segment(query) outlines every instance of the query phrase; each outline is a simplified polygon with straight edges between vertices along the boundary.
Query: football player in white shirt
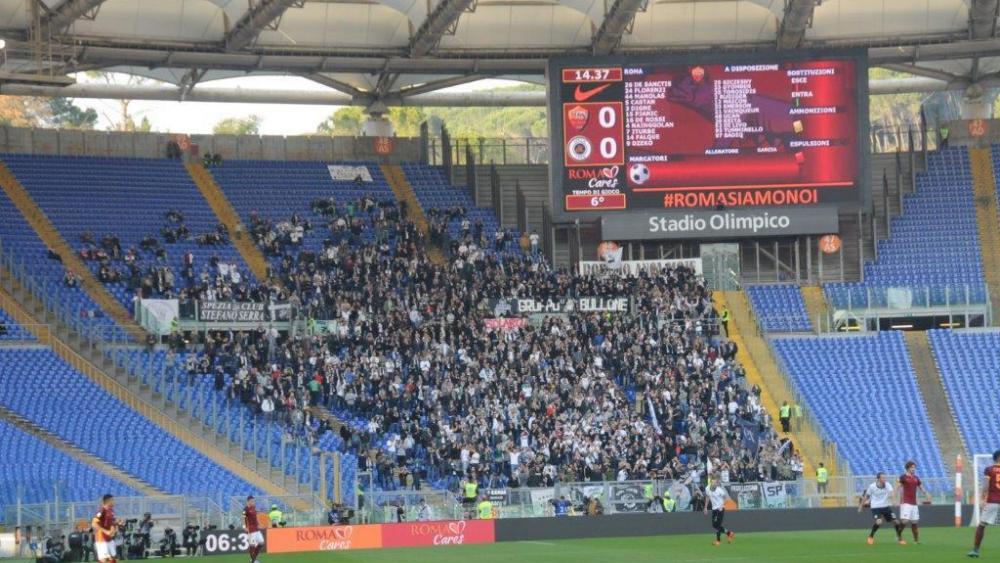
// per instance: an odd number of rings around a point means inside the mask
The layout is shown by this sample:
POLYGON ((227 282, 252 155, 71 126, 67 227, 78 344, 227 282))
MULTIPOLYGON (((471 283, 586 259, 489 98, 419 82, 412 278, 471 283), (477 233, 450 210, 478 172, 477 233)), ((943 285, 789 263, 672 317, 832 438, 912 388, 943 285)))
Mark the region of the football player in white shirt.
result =
POLYGON ((892 510, 893 492, 893 486, 888 483, 883 472, 879 472, 874 482, 870 484, 860 499, 858 510, 859 514, 867 501, 870 506, 871 512, 875 520, 867 540, 868 545, 874 545, 874 536, 883 522, 892 522, 896 530, 897 540, 900 545, 907 545, 901 536, 904 528, 892 510))
POLYGON ((716 539, 712 544, 718 547, 721 543, 721 536, 725 534, 729 543, 733 543, 735 534, 732 530, 728 530, 723 526, 723 522, 725 514, 725 501, 731 497, 722 485, 721 480, 716 477, 711 477, 706 491, 706 504, 703 512, 707 515, 711 506, 712 527, 716 532, 716 539))

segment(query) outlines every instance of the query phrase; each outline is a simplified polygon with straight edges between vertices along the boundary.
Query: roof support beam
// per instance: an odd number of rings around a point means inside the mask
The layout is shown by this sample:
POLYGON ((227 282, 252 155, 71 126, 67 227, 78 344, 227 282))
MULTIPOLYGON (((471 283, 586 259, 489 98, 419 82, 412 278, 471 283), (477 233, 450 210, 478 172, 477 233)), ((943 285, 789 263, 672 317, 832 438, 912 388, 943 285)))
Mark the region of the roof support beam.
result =
MULTIPOLYGON (((372 53, 367 56, 328 54, 281 54, 269 53, 261 55, 246 52, 222 53, 205 48, 199 49, 180 49, 167 45, 148 44, 142 47, 100 45, 62 44, 53 46, 53 57, 65 61, 74 60, 76 65, 165 67, 187 69, 192 68, 252 72, 257 70, 302 75, 318 73, 347 72, 373 73, 392 72, 453 76, 458 74, 521 75, 543 75, 546 67, 546 57, 556 53, 541 51, 504 56, 498 53, 482 53, 442 54, 438 56, 414 59, 394 54, 372 53)), ((869 61, 874 67, 896 63, 911 64, 920 61, 953 60, 1000 56, 1000 38, 983 40, 965 40, 946 43, 868 48, 869 61)), ((8 59, 14 51, 27 59, 34 44, 19 39, 7 37, 8 59)), ((622 53, 652 53, 656 51, 623 48, 622 53)))
POLYGON ((1000 0, 971 0, 971 4, 969 10, 969 33, 970 39, 988 39, 996 36, 998 14, 1000 14, 1000 0))
POLYGON ((636 14, 643 8, 646 0, 616 0, 606 14, 592 41, 592 54, 597 55, 608 55, 614 48, 618 46, 626 30, 632 23, 636 14))
POLYGON ((777 36, 777 49, 793 49, 799 47, 804 39, 806 30, 811 24, 817 0, 788 0, 785 4, 784 14, 777 36))
POLYGON ((207 73, 207 69, 190 69, 182 78, 179 85, 179 89, 182 101, 189 94, 205 75, 207 73))
POLYGON ((383 72, 379 77, 374 90, 373 95, 375 99, 381 99, 387 95, 400 76, 400 73, 383 72))
POLYGON ((936 69, 921 67, 914 65, 898 63, 890 63, 888 64, 878 65, 882 68, 898 72, 907 73, 912 75, 935 79, 949 82, 960 79, 959 76, 943 71, 936 69))
MULTIPOLYGON (((326 105, 366 105, 373 102, 369 97, 354 98, 338 92, 321 91, 246 89, 201 87, 190 91, 184 100, 198 102, 281 104, 326 105)), ((53 97, 182 101, 181 93, 176 88, 155 86, 132 86, 108 84, 76 84, 60 86, 5 83, 0 86, 0 94, 53 97)), ((471 107, 544 107, 547 102, 545 91, 512 92, 480 91, 457 93, 434 92, 406 97, 391 93, 378 102, 385 106, 471 107)), ((870 81, 870 93, 877 94, 926 92, 952 90, 964 90, 968 85, 967 81, 946 82, 922 77, 870 81)), ((990 75, 981 79, 980 84, 985 88, 1000 86, 1000 75, 990 75)))
POLYGON ((426 56, 438 45, 442 37, 455 25, 462 14, 474 6, 474 0, 442 0, 426 18, 414 34, 409 43, 409 55, 414 58, 426 56))
POLYGON ((98 9, 105 0, 68 0, 50 14, 44 16, 42 22, 43 26, 48 28, 53 35, 60 34, 76 20, 98 9))
POLYGON ((226 51, 239 51, 251 44, 264 28, 280 18, 288 8, 295 4, 296 0, 259 0, 242 15, 235 25, 226 35, 224 39, 226 51))
POLYGON ((460 76, 427 82, 425 83, 402 88, 395 93, 402 97, 412 96, 431 92, 464 84, 487 78, 487 75, 477 74, 469 74, 471 75, 460 76))
POLYGON ((365 93, 361 90, 348 83, 320 74, 310 74, 305 76, 305 78, 322 85, 333 89, 353 97, 363 96, 365 93))

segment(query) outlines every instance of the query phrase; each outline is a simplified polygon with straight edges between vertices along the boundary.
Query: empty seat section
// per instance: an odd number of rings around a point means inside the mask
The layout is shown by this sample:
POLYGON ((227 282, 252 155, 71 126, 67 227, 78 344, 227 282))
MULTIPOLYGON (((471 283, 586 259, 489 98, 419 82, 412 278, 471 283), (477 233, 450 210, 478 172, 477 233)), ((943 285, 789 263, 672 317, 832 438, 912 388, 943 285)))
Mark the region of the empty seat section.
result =
POLYGON ((846 459, 854 475, 874 475, 881 470, 890 473, 901 472, 904 462, 912 458, 919 464, 921 476, 945 478, 945 470, 909 358, 902 334, 898 332, 883 332, 873 336, 773 338, 773 345, 793 383, 820 424, 827 438, 837 444, 838 452, 846 459))
POLYGON ((120 496, 134 496, 140 494, 120 482, 90 467, 44 441, 4 421, 0 421, 0 440, 4 453, 3 471, 0 475, 0 516, 5 508, 15 505, 19 499, 24 504, 48 502, 58 499, 62 502, 76 502, 95 501, 95 506, 101 495, 108 493, 120 496))
POLYGON ((798 285, 760 285, 747 287, 747 293, 756 318, 759 324, 765 331, 774 332, 808 332, 812 331, 812 325, 798 285))
POLYGON ((133 475, 170 494, 187 494, 222 499, 232 496, 258 492, 257 488, 216 464, 122 403, 48 350, 0 349, 0 403, 47 430, 133 475))
POLYGON ((8 315, 2 310, 0 310, 0 341, 33 341, 34 337, 28 330, 17 323, 8 315))
POLYGON ((998 448, 997 429, 1000 413, 1000 334, 997 330, 974 331, 931 330, 928 335, 949 400, 951 408, 970 454, 992 453, 998 448))
POLYGON ((917 174, 916 192, 905 197, 902 214, 892 219, 889 239, 878 242, 877 260, 865 264, 863 282, 833 283, 824 285, 827 299, 832 306, 840 308, 887 307, 890 300, 885 288, 898 287, 913 288, 912 292, 897 292, 892 299, 896 304, 909 301, 915 306, 940 305, 965 301, 967 291, 971 302, 984 303, 986 298, 969 158, 966 148, 951 148, 929 154, 927 170, 917 174))

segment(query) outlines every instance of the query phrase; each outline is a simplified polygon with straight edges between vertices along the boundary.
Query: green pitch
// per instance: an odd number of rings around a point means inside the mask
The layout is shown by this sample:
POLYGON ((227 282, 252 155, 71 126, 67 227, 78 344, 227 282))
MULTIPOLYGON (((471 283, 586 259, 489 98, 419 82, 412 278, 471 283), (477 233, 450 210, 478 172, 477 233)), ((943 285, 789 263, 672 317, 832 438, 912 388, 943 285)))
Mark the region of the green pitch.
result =
MULTIPOLYGON (((970 560, 964 557, 971 547, 973 528, 921 528, 922 545, 913 545, 909 530, 905 531, 906 546, 896 545, 892 528, 879 530, 874 547, 866 544, 867 529, 844 531, 737 534, 735 543, 713 547, 714 534, 636 538, 617 538, 505 543, 460 547, 399 549, 282 555, 261 554, 260 563, 429 563, 581 563, 588 562, 611 563, 709 563, 713 562, 766 563, 800 562, 807 563, 833 562, 838 563, 933 563, 970 560)), ((981 561, 1000 561, 1000 529, 990 529, 983 544, 981 561)), ((184 560, 202 563, 248 563, 248 555, 234 555, 184 560)))

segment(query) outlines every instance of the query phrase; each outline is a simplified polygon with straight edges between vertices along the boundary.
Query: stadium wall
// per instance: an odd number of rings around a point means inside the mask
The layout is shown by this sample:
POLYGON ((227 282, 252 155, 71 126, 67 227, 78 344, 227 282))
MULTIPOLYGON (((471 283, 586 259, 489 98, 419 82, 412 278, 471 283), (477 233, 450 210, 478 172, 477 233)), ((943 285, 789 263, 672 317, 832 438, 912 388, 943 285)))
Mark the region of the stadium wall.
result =
MULTIPOLYGON (((369 137, 280 136, 191 135, 191 141, 198 144, 201 153, 210 152, 220 154, 224 159, 247 159, 325 161, 356 161, 361 160, 393 163, 418 161, 420 156, 420 141, 416 138, 393 138, 392 154, 384 156, 375 152, 375 138, 369 137)), ((103 156, 133 158, 165 158, 167 144, 174 135, 166 133, 60 130, 7 127, 0 127, 0 153, 81 156, 103 156)))
MULTIPOLYGON (((278 528, 266 529, 266 553, 296 553, 427 546, 446 546, 503 542, 561 540, 594 538, 635 537, 710 533, 709 518, 699 513, 685 512, 668 514, 624 514, 609 516, 554 518, 524 518, 489 520, 412 522, 396 524, 380 524, 278 528)), ((739 533, 855 529, 863 530, 870 524, 871 516, 867 509, 860 513, 854 508, 805 509, 732 511, 726 515, 725 525, 739 533)), ((206 533, 213 538, 205 543, 207 555, 226 554, 247 551, 246 531, 214 530, 206 533)), ((925 526, 954 526, 953 506, 944 505, 932 506, 921 506, 921 523, 925 526)), ((963 519, 968 523, 973 507, 967 504, 963 509, 963 519)))
MULTIPOLYGON (((496 521, 496 541, 537 541, 602 537, 634 537, 707 533, 711 530, 708 517, 698 513, 685 512, 666 514, 626 514, 593 517, 504 519, 496 521)), ((859 514, 856 508, 823 508, 819 509, 754 510, 726 512, 725 525, 739 533, 820 530, 863 529, 870 525, 871 517, 868 509, 859 514)), ((954 506, 920 506, 921 526, 954 526, 954 506)), ((967 522, 973 512, 970 504, 963 508, 963 520, 967 522)))

